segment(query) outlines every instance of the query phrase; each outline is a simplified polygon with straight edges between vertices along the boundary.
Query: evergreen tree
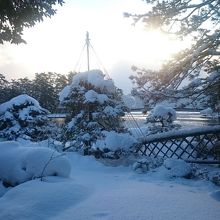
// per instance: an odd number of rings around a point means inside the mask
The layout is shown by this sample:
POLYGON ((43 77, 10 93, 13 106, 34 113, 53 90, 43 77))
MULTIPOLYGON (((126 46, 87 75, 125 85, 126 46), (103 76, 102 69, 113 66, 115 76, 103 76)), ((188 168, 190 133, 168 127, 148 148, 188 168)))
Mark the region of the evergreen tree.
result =
POLYGON ((49 72, 50 73, 39 73, 35 74, 35 78, 32 80, 25 78, 14 79, 10 81, 6 80, 4 75, 0 74, 0 83, 1 81, 0 90, 0 103, 3 103, 8 101, 16 96, 23 94, 26 94, 38 100, 43 107, 51 111, 52 112, 56 109, 59 103, 59 98, 58 100, 59 92, 67 85, 68 81, 67 76, 61 74, 49 72))
POLYGON ((64 139, 70 141, 74 141, 74 146, 77 148, 87 148, 91 147, 94 142, 98 139, 104 137, 103 131, 113 131, 122 132, 125 130, 122 124, 122 116, 124 116, 124 112, 125 108, 122 102, 122 92, 114 86, 113 81, 109 79, 105 79, 104 75, 101 71, 96 70, 92 71, 86 72, 74 75, 71 85, 65 87, 60 94, 61 105, 63 105, 67 108, 68 115, 66 119, 67 124, 65 130, 64 139))
POLYGON ((7 98, 6 91, 7 86, 8 88, 9 83, 6 79, 4 75, 0 74, 0 103, 3 103, 7 98))
POLYGON ((53 73, 53 85, 55 92, 57 100, 56 98, 57 102, 58 100, 58 96, 62 89, 69 83, 68 76, 56 73, 53 73))
POLYGON ((9 140, 14 140, 19 137, 26 138, 33 140, 40 140, 45 139, 50 131, 48 124, 49 121, 47 115, 49 112, 41 107, 37 101, 31 97, 27 95, 20 95, 0 105, 0 136, 9 140))
POLYGON ((53 85, 51 82, 50 74, 42 73, 37 73, 35 74, 35 78, 33 81, 33 92, 32 96, 37 100, 38 100, 42 107, 46 108, 46 107, 51 111, 56 105, 55 98, 56 100, 56 95, 54 91, 53 85))
POLYGON ((31 94, 34 98, 38 100, 42 107, 46 108, 47 109, 52 112, 55 111, 59 103, 59 93, 67 84, 67 77, 63 75, 55 73, 50 72, 48 73, 37 73, 35 74, 35 78, 33 81, 33 86, 31 94))

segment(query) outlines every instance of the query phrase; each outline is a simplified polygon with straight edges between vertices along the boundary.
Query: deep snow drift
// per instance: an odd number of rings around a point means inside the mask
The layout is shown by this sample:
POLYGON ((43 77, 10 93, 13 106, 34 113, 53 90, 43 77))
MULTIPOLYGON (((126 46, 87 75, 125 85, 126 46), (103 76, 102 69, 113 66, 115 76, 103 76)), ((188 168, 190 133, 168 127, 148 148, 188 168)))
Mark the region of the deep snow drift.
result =
POLYGON ((23 146, 17 142, 13 141, 7 141, 5 142, 0 142, 0 179, 11 186, 15 186, 26 181, 47 176, 55 176, 68 177, 70 173, 71 167, 68 159, 61 154, 51 149, 44 147, 40 147, 36 144, 30 144, 23 146))
POLYGON ((220 188, 207 181, 195 180, 189 180, 181 178, 173 178, 173 172, 177 173, 186 171, 184 164, 179 163, 180 168, 170 169, 175 161, 167 161, 164 166, 158 168, 145 174, 139 174, 133 171, 131 167, 114 167, 106 166, 93 158, 95 157, 84 156, 74 153, 67 153, 71 165, 72 171, 69 178, 55 177, 45 177, 42 182, 38 179, 29 181, 12 188, 6 189, 0 185, 0 215, 0 219, 9 220, 49 220, 87 220, 96 220, 100 219, 105 220, 144 220, 148 219, 157 220, 191 219, 210 220, 220 219, 220 188))

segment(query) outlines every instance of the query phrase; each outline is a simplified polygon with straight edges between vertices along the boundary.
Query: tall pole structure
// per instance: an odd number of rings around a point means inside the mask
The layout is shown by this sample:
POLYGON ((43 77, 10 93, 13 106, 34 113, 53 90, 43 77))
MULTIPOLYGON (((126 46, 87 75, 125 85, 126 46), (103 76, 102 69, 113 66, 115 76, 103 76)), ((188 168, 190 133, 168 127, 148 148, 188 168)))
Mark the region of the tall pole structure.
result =
POLYGON ((87 54, 87 66, 89 72, 90 70, 90 56, 89 51, 90 41, 89 37, 89 33, 87 30, 86 35, 86 40, 87 54))

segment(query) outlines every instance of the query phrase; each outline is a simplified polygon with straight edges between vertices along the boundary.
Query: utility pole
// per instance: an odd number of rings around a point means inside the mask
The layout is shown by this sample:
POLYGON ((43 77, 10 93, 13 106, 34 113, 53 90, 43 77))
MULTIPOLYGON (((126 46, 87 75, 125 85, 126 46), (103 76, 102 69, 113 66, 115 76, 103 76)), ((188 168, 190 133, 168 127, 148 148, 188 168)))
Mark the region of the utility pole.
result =
POLYGON ((86 40, 87 54, 87 66, 89 72, 90 70, 90 56, 89 51, 90 41, 89 37, 89 33, 87 30, 86 35, 86 40))

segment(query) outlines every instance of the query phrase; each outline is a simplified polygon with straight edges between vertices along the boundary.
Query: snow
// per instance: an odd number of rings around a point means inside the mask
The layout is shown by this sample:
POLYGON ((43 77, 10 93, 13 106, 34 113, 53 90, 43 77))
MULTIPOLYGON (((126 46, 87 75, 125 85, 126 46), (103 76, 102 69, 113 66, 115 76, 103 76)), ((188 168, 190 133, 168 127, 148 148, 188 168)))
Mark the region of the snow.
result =
POLYGON ((75 219, 79 220, 92 219, 115 219, 119 220, 126 219, 140 219, 138 220, 153 219, 157 220, 164 219, 207 219, 212 220, 220 218, 219 205, 219 189, 202 182, 193 183, 189 181, 181 181, 158 179, 151 173, 147 175, 134 174, 128 167, 107 167, 98 162, 91 157, 84 157, 80 156, 75 153, 69 153, 69 158, 74 169, 72 173, 72 179, 69 180, 56 177, 45 178, 45 181, 34 180, 30 181, 8 190, 0 200, 0 219, 19 219, 17 220, 36 219, 51 219, 55 220, 62 219, 70 220, 75 219))
POLYGON ((185 177, 189 176, 192 170, 191 166, 189 166, 191 165, 182 160, 178 159, 175 159, 169 158, 164 161, 164 167, 169 171, 169 175, 172 177, 185 177))
POLYGON ((176 118, 176 111, 171 107, 163 105, 156 105, 152 111, 151 110, 150 117, 152 117, 156 119, 161 118, 162 120, 166 120, 168 119, 172 121, 174 121, 176 118))
POLYGON ((5 182, 13 186, 24 182, 32 179, 44 176, 51 176, 55 175, 57 176, 68 177, 70 173, 71 168, 68 159, 59 153, 54 150, 44 147, 40 147, 36 144, 31 144, 23 146, 17 142, 11 141, 6 142, 1 142, 0 145, 0 179, 5 182))
POLYGON ((97 149, 98 148, 101 150, 108 149, 112 151, 121 150, 123 150, 128 151, 136 141, 130 134, 126 133, 118 133, 114 131, 109 131, 111 132, 105 131, 103 133, 105 137, 101 140, 97 140, 97 141, 92 147, 93 149, 97 149))
POLYGON ((47 178, 45 181, 35 180, 30 181, 13 188, 6 193, 0 200, 0 219, 10 220, 14 219, 19 220, 31 219, 32 220, 45 220, 54 217, 59 216, 63 212, 71 207, 77 205, 88 197, 90 193, 86 187, 77 184, 72 181, 68 181, 64 179, 56 177, 57 178, 47 178))
POLYGON ((71 86, 67 85, 67 86, 63 88, 63 89, 59 94, 59 101, 62 102, 65 100, 65 99, 69 94, 71 90, 71 86))
POLYGON ((118 112, 117 109, 114 108, 110 106, 106 106, 103 111, 106 115, 113 116, 117 116, 118 112))
POLYGON ((138 109, 144 108, 144 106, 143 99, 142 101, 139 97, 135 97, 131 95, 123 95, 122 97, 123 101, 128 108, 132 109, 136 109, 140 108, 138 109))
POLYGON ((194 134, 203 133, 215 132, 219 132, 220 128, 220 125, 215 125, 217 126, 209 126, 197 127, 189 129, 187 128, 176 130, 160 133, 150 135, 146 137, 146 140, 149 141, 154 141, 155 139, 162 138, 168 138, 166 137, 174 138, 178 138, 180 136, 189 136, 194 134))
POLYGON ((0 136, 9 140, 13 140, 19 137, 24 136, 28 138, 37 138, 37 134, 42 133, 46 134, 48 124, 48 120, 47 115, 49 112, 45 109, 41 107, 38 102, 33 98, 27 95, 20 95, 11 99, 11 100, 0 105, 0 136))
MULTIPOLYGON (((73 76, 71 85, 66 86, 60 93, 59 96, 59 100, 62 102, 70 95, 72 87, 73 88, 75 88, 81 86, 81 83, 84 82, 88 83, 95 87, 100 89, 104 92, 105 91, 112 93, 114 93, 116 89, 115 85, 114 87, 114 82, 110 79, 106 79, 102 71, 98 70, 92 70, 90 71, 77 73, 77 74, 73 76)), ((94 94, 91 90, 90 93, 88 90, 87 99, 90 100, 91 100, 91 96, 94 96, 94 94)), ((103 101, 107 98, 103 96, 102 97, 100 96, 96 98, 100 101, 102 100, 103 101)))
POLYGON ((154 171, 143 174, 138 174, 132 171, 131 167, 112 167, 104 165, 92 157, 84 157, 74 153, 69 153, 68 157, 71 163, 72 171, 70 180, 59 177, 45 177, 44 181, 36 180, 32 180, 10 189, 0 198, 0 219, 10 220, 14 219, 19 220, 48 220, 58 220, 62 219, 69 220, 83 220, 87 219, 96 220, 100 219, 105 220, 144 220, 148 219, 155 220, 183 220, 188 219, 213 220, 220 219, 219 204, 220 206, 220 188, 206 181, 201 181, 189 180, 181 178, 168 178, 166 174, 171 171, 163 166, 154 171))
POLYGON ((102 104, 107 101, 109 100, 107 96, 108 95, 103 94, 99 94, 97 93, 93 90, 90 90, 86 92, 85 95, 85 103, 91 102, 89 103, 92 103, 97 102, 101 104, 102 104))
POLYGON ((200 114, 204 116, 211 116, 213 113, 213 111, 210 107, 205 109, 201 111, 200 110, 200 114))
POLYGON ((25 103, 27 104, 30 104, 37 107, 37 108, 41 108, 38 101, 31 97, 25 94, 23 94, 11 99, 11 100, 0 105, 0 114, 2 114, 8 110, 17 106, 21 106, 20 105, 25 103))
POLYGON ((114 92, 115 91, 115 87, 113 81, 109 79, 105 79, 105 77, 101 70, 92 70, 91 71, 83 72, 77 74, 73 76, 72 83, 72 85, 79 85, 81 81, 84 81, 89 83, 97 88, 102 88, 100 89, 106 90, 110 92, 114 92))

